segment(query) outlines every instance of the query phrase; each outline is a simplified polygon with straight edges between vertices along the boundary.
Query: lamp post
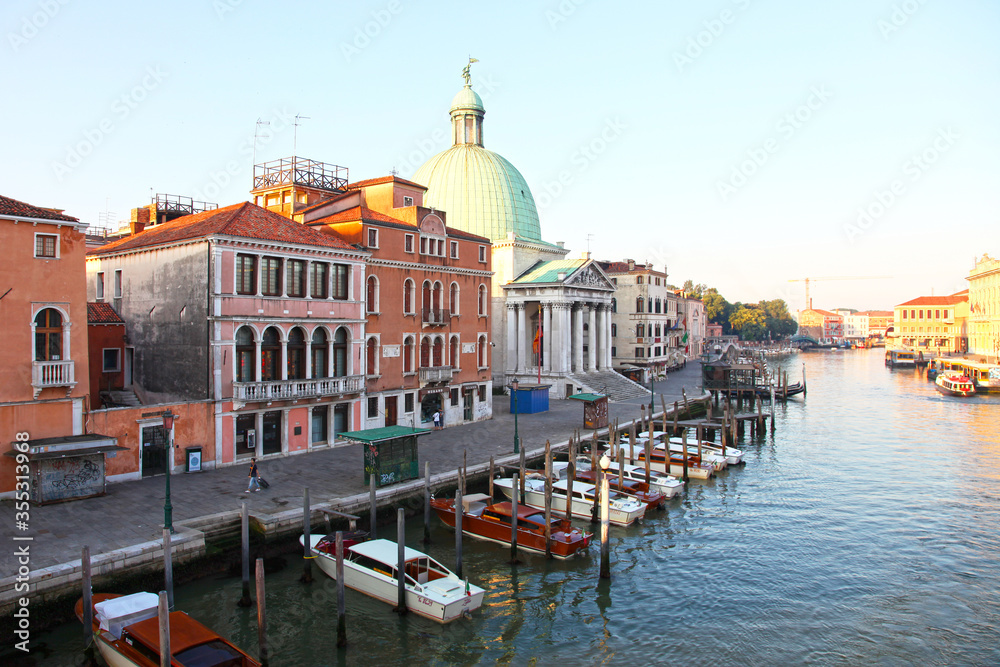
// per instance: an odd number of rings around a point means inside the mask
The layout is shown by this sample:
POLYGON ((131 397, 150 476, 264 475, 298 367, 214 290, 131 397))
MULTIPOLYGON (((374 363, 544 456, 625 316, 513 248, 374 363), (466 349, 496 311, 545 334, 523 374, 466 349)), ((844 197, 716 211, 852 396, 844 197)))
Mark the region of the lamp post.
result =
POLYGON ((165 479, 164 527, 169 530, 171 534, 175 533, 172 523, 172 506, 170 498, 170 482, 173 453, 173 445, 172 428, 175 415, 168 409, 163 415, 163 427, 167 432, 166 472, 165 479))
POLYGON ((514 453, 518 454, 520 450, 519 443, 518 420, 518 393, 519 381, 515 375, 511 383, 511 387, 514 394, 514 453))
POLYGON ((650 419, 650 430, 652 430, 652 419, 654 407, 655 387, 654 383, 654 379, 655 375, 653 367, 651 363, 650 370, 650 389, 651 393, 650 404, 650 409, 649 413, 650 419))

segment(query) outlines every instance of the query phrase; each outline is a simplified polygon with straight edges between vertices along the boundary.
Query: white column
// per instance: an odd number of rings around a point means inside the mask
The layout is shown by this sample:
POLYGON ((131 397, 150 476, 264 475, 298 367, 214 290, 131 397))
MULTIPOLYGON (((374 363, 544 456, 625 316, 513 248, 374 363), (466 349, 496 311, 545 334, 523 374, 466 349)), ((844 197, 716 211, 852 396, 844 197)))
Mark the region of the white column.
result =
POLYGON ((262 450, 263 430, 263 412, 255 413, 255 456, 259 458, 262 456, 263 448, 262 450))
POLYGON ((597 315, 597 325, 596 329, 597 335, 596 368, 599 370, 604 370, 606 366, 606 359, 605 348, 607 344, 607 336, 605 328, 605 305, 596 305, 597 315))
POLYGON ((613 361, 612 348, 613 344, 612 329, 612 313, 610 305, 605 307, 605 326, 606 338, 605 353, 606 357, 605 366, 608 370, 613 368, 613 361))
POLYGON ((592 372, 596 370, 597 346, 598 339, 597 330, 596 305, 590 304, 588 307, 589 314, 588 335, 588 366, 587 370, 592 372))
POLYGON ((526 347, 525 342, 526 338, 525 303, 517 304, 517 361, 516 368, 524 373, 526 366, 526 347))
POLYGON ((552 361, 551 357, 552 353, 552 304, 546 302, 543 307, 542 339, 543 361, 543 370, 548 373, 552 367, 552 361))
POLYGON ((254 378, 256 382, 261 382, 262 350, 261 341, 258 337, 255 341, 255 346, 256 360, 254 372, 254 378))
POLYGON ((511 374, 515 371, 517 359, 516 316, 516 304, 511 303, 507 303, 506 318, 507 316, 506 352, 505 367, 507 374, 511 374))
POLYGON ((583 303, 574 303, 572 336, 573 344, 573 371, 582 373, 584 369, 583 362, 583 303))

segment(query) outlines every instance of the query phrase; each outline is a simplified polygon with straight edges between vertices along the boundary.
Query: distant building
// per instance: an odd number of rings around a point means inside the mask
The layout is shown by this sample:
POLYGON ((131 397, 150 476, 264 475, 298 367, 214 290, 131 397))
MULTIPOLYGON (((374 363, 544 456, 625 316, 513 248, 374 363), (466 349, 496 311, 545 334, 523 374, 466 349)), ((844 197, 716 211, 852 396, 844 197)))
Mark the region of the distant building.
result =
POLYGON ((708 335, 708 324, 704 304, 701 299, 687 296, 681 296, 679 302, 681 313, 681 320, 678 326, 680 330, 678 345, 686 358, 696 358, 702 353, 705 339, 708 335))
POLYGON ((904 347, 931 352, 965 352, 969 350, 968 343, 969 289, 947 296, 923 296, 897 305, 894 309, 894 334, 904 347))
POLYGON ((968 330, 969 352, 974 354, 988 356, 994 363, 1000 359, 1000 259, 992 258, 986 253, 977 260, 967 279, 969 283, 969 317, 968 330))
POLYGON ((844 338, 844 329, 843 316, 824 310, 810 308, 799 312, 799 326, 798 335, 808 336, 824 344, 836 343, 844 338))

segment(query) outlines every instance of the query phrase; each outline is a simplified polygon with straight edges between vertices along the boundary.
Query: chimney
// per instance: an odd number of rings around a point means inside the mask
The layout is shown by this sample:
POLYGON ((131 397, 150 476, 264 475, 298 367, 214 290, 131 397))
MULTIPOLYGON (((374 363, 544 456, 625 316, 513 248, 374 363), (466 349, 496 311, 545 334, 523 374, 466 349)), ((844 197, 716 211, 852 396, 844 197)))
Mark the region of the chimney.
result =
POLYGON ((628 268, 629 272, 635 269, 635 261, 631 259, 627 259, 626 261, 628 268))
POLYGON ((150 216, 150 210, 147 206, 140 208, 136 208, 131 210, 130 230, 130 234, 136 234, 142 232, 146 225, 149 224, 150 216))

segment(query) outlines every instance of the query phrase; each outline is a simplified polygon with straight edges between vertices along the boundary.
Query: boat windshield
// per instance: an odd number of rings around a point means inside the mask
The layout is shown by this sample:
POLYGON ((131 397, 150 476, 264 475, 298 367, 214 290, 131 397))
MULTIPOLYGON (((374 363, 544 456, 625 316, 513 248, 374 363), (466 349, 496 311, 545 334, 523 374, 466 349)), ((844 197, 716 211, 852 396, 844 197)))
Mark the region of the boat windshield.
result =
POLYGON ((220 640, 213 640, 206 643, 195 646, 178 653, 174 654, 174 661, 186 667, 242 667, 244 663, 243 656, 233 647, 220 640))
POLYGON ((449 573, 446 568, 427 556, 422 556, 406 562, 406 574, 417 582, 422 584, 442 578, 447 577, 449 573))

